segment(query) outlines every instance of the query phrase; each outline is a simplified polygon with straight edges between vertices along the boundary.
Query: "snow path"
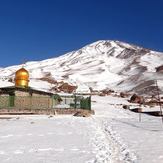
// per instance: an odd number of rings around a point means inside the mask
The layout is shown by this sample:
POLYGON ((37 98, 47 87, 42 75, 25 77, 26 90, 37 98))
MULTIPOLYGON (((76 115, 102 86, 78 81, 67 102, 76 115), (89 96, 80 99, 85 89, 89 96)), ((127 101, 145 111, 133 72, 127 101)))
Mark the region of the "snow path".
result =
POLYGON ((19 118, 7 119, 8 120, 2 119, 0 121, 0 157, 1 163, 38 163, 45 163, 82 163, 103 163, 112 162, 111 157, 112 150, 109 146, 109 141, 106 136, 106 135, 101 129, 101 127, 94 118, 82 118, 70 116, 55 116, 50 118, 47 116, 20 116, 19 118))
POLYGON ((129 104, 125 99, 109 96, 106 97, 92 96, 92 107, 95 111, 95 115, 88 118, 74 117, 70 115, 68 116, 55 116, 51 117, 47 116, 19 116, 19 118, 5 119, 0 119, 0 162, 3 163, 74 163, 163 163, 163 158, 162 150, 163 142, 163 126, 160 118, 144 115, 142 115, 142 122, 137 121, 139 120, 138 114, 131 112, 132 111, 122 109, 122 104, 129 104))
MULTIPOLYGON (((122 160, 118 162, 122 162, 151 163, 163 163, 163 156, 162 152, 163 148, 163 126, 161 122, 161 118, 142 114, 141 116, 142 118, 141 122, 139 122, 139 114, 135 113, 128 110, 124 110, 120 104, 128 104, 128 102, 124 99, 110 96, 106 97, 100 97, 96 96, 92 98, 93 102, 92 106, 96 113, 95 117, 101 124, 108 135, 108 137, 111 137, 111 141, 119 151, 114 153, 114 148, 112 152, 113 157, 118 154, 120 159, 122 160)), ((111 159, 114 160, 115 163, 115 159, 111 159)))
POLYGON ((98 119, 97 117, 93 119, 96 121, 96 125, 94 126, 98 127, 98 134, 103 135, 103 137, 101 137, 101 143, 98 136, 96 137, 97 141, 95 139, 95 145, 97 148, 98 152, 96 156, 96 161, 99 162, 116 163, 134 163, 136 159, 136 156, 131 152, 128 149, 122 141, 121 143, 121 140, 119 136, 117 134, 112 128, 110 124, 107 123, 107 120, 101 119, 102 118, 98 119))
POLYGON ((68 116, 55 116, 49 119, 48 116, 21 116, 18 120, 17 118, 6 120, 0 120, 0 125, 1 129, 0 134, 0 159, 2 163, 6 162, 11 163, 20 163, 24 162, 26 163, 30 162, 34 163, 41 162, 51 162, 76 163, 115 163, 126 162, 124 156, 120 154, 119 145, 113 141, 114 137, 112 131, 105 131, 100 121, 94 117, 87 118, 83 118, 68 116))

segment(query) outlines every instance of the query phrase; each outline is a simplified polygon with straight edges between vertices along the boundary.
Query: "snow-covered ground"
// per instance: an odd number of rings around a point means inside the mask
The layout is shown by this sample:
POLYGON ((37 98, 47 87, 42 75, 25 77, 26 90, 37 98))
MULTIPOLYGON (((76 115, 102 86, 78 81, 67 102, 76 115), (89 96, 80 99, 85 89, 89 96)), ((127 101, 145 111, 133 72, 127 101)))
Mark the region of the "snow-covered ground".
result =
MULTIPOLYGON (((93 100, 94 100, 93 107, 96 112, 96 119, 101 125, 106 134, 106 137, 111 137, 111 141, 117 146, 120 153, 122 160, 118 162, 122 162, 151 163, 163 163, 163 155, 162 151, 163 141, 163 125, 160 117, 156 117, 143 114, 141 114, 141 122, 139 122, 139 114, 132 112, 128 110, 124 110, 120 104, 127 104, 126 100, 121 98, 113 97, 94 97, 93 100)), ((114 158, 112 162, 115 162, 114 158)))
POLYGON ((20 119, 1 120, 0 125, 1 130, 0 133, 0 162, 16 163, 62 163, 67 163, 88 162, 95 159, 96 151, 92 144, 96 130, 94 123, 90 118, 78 118, 70 116, 60 116, 48 118, 48 116, 21 116, 20 119))
POLYGON ((121 98, 109 96, 106 97, 92 96, 92 107, 95 111, 95 115, 88 118, 77 117, 61 115, 53 116, 13 116, 6 116, 8 117, 12 117, 12 119, 0 119, 0 162, 3 163, 74 163, 163 163, 163 158, 162 148, 163 144, 163 125, 160 118, 141 114, 141 122, 139 122, 139 114, 123 109, 121 104, 128 104, 127 100, 121 98))

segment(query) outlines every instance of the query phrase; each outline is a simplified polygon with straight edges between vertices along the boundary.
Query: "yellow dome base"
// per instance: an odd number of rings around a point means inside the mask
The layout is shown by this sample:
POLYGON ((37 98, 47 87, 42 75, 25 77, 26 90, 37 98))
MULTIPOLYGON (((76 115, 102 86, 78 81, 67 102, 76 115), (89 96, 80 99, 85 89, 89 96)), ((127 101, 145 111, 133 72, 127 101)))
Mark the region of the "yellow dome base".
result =
POLYGON ((24 80, 16 80, 15 85, 15 86, 20 87, 28 87, 28 81, 24 80))

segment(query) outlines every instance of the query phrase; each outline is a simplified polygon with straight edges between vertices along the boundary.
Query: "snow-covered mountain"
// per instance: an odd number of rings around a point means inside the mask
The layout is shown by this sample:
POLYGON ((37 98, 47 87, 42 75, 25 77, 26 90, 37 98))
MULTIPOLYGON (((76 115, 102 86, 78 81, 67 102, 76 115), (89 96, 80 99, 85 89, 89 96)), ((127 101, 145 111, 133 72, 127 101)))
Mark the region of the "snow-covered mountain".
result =
MULTIPOLYGON (((41 61, 28 62, 23 66, 30 72, 30 86, 40 89, 49 90, 57 90, 60 86, 60 88, 66 83, 70 84, 68 85, 78 86, 77 90, 87 92, 91 88, 94 90, 100 90, 109 89, 119 91, 129 91, 136 92, 140 94, 148 94, 155 90, 155 80, 159 81, 158 82, 159 88, 163 90, 163 66, 163 53, 157 52, 147 49, 133 45, 118 41, 107 41, 103 40, 91 44, 84 47, 76 51, 71 52, 56 58, 49 59, 41 61)), ((15 71, 22 67, 22 65, 18 65, 0 69, 0 73, 1 87, 8 85, 11 85, 11 83, 7 81, 13 81, 15 71)))

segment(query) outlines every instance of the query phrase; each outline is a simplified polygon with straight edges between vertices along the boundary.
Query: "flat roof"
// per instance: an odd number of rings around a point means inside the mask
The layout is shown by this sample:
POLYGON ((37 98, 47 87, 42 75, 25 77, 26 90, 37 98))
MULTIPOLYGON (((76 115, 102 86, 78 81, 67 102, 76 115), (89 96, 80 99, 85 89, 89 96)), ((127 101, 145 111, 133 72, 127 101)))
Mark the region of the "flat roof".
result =
POLYGON ((22 88, 24 87, 9 86, 10 87, 4 87, 0 88, 0 92, 3 93, 8 93, 12 92, 16 90, 27 92, 31 92, 32 93, 33 92, 41 94, 52 95, 56 95, 54 93, 46 91, 38 90, 34 88, 30 87, 26 87, 22 88))

